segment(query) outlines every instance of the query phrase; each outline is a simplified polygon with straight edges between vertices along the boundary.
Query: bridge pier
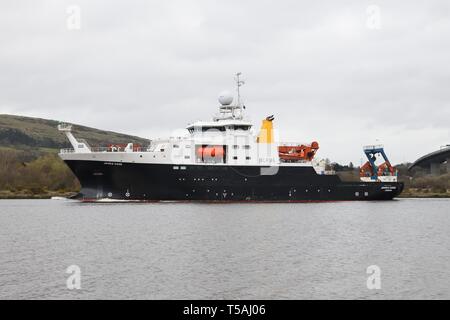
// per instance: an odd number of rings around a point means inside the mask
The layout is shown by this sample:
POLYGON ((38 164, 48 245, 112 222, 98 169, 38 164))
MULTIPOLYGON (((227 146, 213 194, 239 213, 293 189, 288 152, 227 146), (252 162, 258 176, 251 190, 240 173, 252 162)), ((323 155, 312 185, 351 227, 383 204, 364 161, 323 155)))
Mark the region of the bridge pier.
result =
POLYGON ((431 175, 439 175, 440 173, 440 164, 438 163, 431 163, 430 166, 430 171, 431 175))

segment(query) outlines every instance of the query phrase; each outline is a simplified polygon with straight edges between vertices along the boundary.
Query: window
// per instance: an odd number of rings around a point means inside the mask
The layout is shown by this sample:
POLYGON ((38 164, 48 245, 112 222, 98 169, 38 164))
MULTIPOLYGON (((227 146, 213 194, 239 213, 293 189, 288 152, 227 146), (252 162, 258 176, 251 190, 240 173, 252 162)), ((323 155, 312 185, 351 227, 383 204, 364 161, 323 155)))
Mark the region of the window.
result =
POLYGON ((184 158, 186 159, 190 159, 190 156, 189 155, 185 155, 184 158))
POLYGON ((249 130, 250 128, 250 126, 246 125, 236 125, 232 126, 227 127, 231 130, 249 130))
POLYGON ((239 146, 237 145, 233 145, 232 148, 235 149, 239 149, 239 146))
POLYGON ((250 160, 251 158, 252 157, 246 156, 246 160, 250 160))
POLYGON ((191 148, 191 145, 185 145, 185 148, 191 148))
POLYGON ((202 132, 215 132, 220 131, 218 132, 223 132, 225 131, 225 127, 223 126, 197 126, 196 128, 195 126, 195 131, 202 132))
POLYGON ((239 158, 237 156, 233 156, 233 160, 237 160, 239 158))
POLYGON ((250 145, 244 145, 243 148, 247 150, 250 149, 250 145))
POLYGON ((179 148, 179 145, 178 144, 174 144, 173 147, 174 148, 179 148))

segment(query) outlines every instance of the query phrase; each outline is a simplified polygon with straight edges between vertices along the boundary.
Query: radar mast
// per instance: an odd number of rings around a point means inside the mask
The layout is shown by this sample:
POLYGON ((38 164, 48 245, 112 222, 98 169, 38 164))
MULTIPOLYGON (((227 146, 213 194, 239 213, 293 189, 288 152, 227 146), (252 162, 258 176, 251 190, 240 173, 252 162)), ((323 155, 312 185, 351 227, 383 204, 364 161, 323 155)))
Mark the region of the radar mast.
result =
POLYGON ((240 87, 245 84, 245 81, 239 79, 242 74, 243 73, 239 72, 236 74, 235 81, 236 79, 237 93, 238 100, 237 104, 240 108, 241 107, 240 94, 240 87))
POLYGON ((246 83, 239 77, 243 74, 239 71, 235 76, 237 95, 237 104, 232 104, 233 99, 231 94, 226 91, 222 92, 219 96, 219 101, 221 105, 219 108, 219 116, 214 117, 214 121, 230 119, 241 120, 243 119, 243 110, 246 107, 241 104, 240 87, 246 83))

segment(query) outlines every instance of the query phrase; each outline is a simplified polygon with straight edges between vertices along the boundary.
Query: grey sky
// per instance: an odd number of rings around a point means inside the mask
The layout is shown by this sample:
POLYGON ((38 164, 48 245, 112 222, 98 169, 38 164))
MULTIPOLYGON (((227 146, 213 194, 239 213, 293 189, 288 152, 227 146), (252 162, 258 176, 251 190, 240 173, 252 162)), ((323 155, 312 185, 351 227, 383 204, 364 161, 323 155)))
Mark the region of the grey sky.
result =
POLYGON ((55 119, 152 138, 169 135, 172 130, 198 119, 209 119, 217 109, 217 94, 224 89, 234 90, 233 74, 241 70, 246 81, 242 92, 249 116, 257 127, 265 116, 273 114, 282 139, 289 141, 320 141, 319 157, 329 157, 332 161, 361 163, 362 145, 378 141, 384 144, 392 162, 414 161, 418 156, 450 142, 450 1, 436 1, 211 1, 143 1, 26 1, 18 0, 0 3, 0 112, 55 119), (81 30, 67 29, 67 8, 77 4, 81 10, 81 30), (373 11, 366 11, 371 4, 380 8, 380 24, 373 24, 373 11))

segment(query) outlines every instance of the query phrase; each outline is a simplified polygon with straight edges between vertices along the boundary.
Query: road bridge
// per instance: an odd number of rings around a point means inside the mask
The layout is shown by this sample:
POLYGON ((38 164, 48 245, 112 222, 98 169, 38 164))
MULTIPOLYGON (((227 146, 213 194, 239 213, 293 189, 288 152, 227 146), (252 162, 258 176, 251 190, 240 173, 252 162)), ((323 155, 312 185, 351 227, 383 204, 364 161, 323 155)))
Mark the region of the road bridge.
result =
POLYGON ((408 170, 415 168, 413 167, 429 168, 431 174, 439 174, 440 166, 441 164, 446 162, 447 166, 447 172, 450 173, 450 145, 445 145, 447 146, 443 146, 438 150, 425 155, 416 160, 413 164, 409 166, 408 170))

